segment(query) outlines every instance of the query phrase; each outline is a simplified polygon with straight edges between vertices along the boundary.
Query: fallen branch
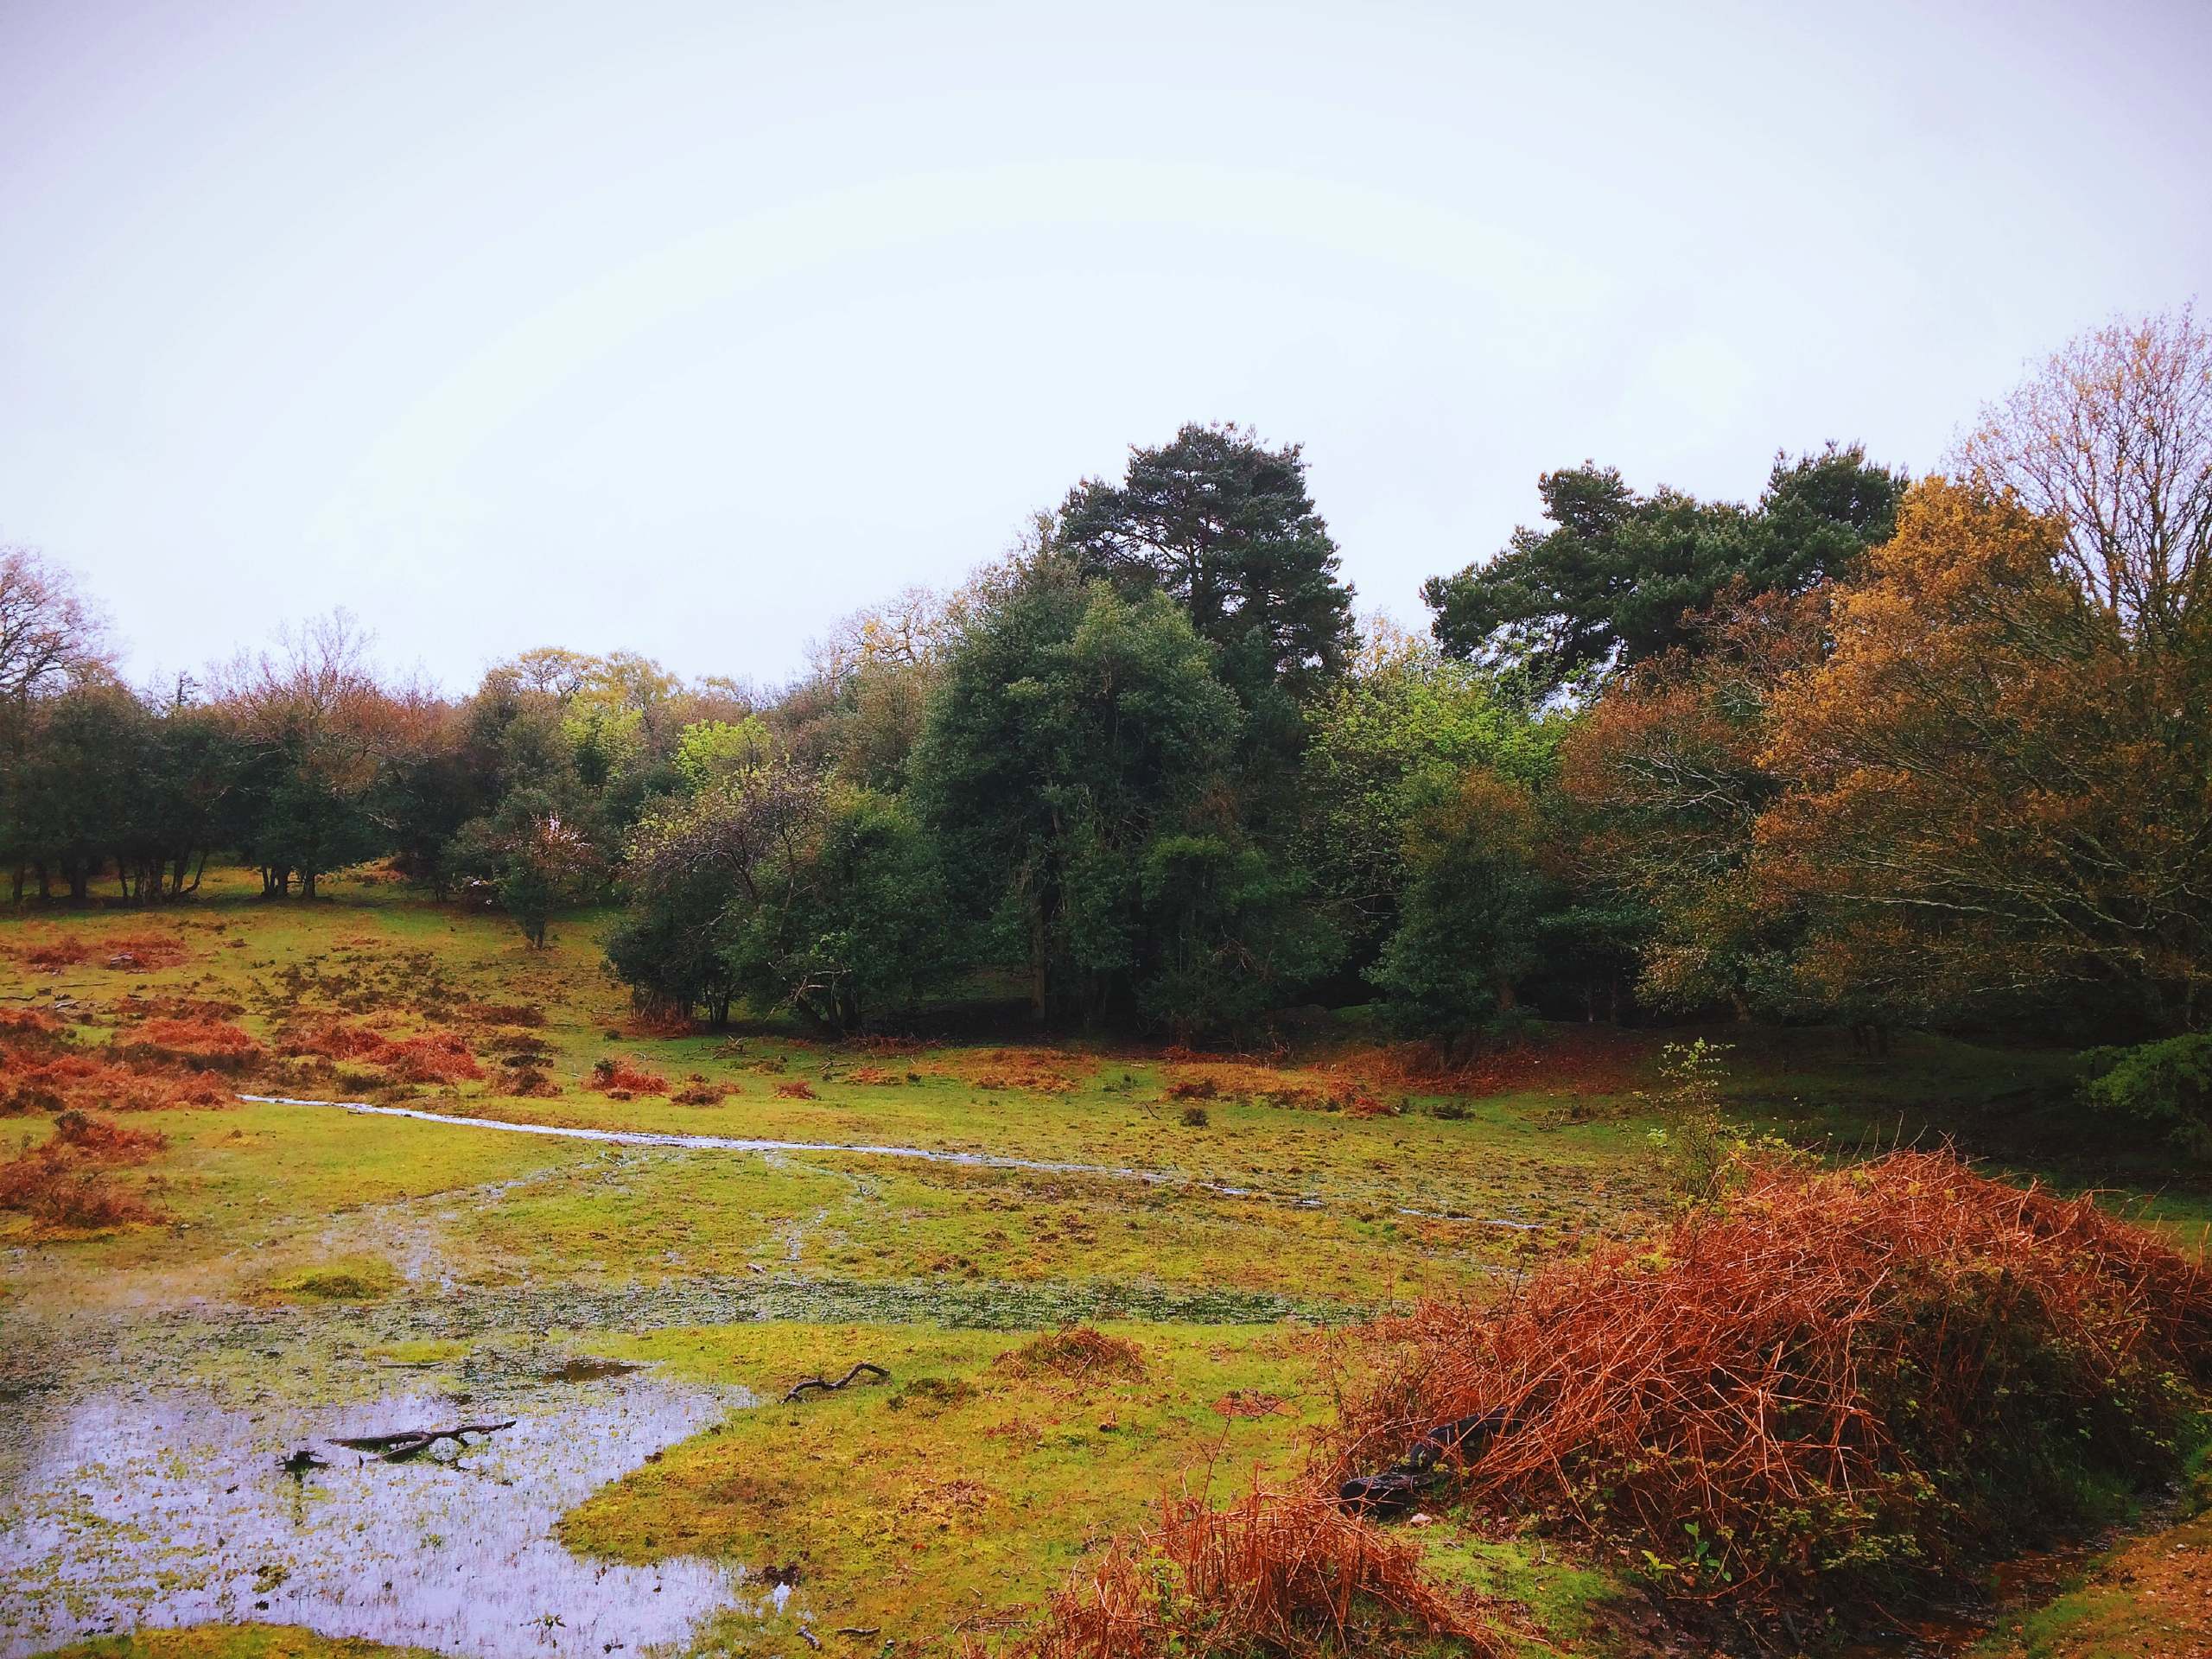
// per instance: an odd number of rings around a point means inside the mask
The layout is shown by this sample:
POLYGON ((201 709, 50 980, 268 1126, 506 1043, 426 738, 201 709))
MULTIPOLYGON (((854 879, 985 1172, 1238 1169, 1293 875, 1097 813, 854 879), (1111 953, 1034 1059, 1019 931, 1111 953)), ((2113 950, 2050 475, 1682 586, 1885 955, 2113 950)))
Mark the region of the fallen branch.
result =
POLYGON ((842 1389, 864 1372, 887 1382, 889 1379, 889 1372, 871 1362, 857 1362, 842 1378, 835 1382, 830 1382, 817 1376, 795 1383, 784 1397, 784 1403, 793 1403, 808 1389, 835 1391, 842 1389))
POLYGON ((411 1459, 440 1440, 451 1440, 458 1446, 466 1444, 465 1436, 474 1433, 484 1436, 514 1426, 515 1419, 499 1422, 471 1422, 448 1428, 432 1430, 416 1429, 378 1435, 330 1439, 329 1443, 359 1452, 374 1453, 388 1463, 397 1463, 411 1459))

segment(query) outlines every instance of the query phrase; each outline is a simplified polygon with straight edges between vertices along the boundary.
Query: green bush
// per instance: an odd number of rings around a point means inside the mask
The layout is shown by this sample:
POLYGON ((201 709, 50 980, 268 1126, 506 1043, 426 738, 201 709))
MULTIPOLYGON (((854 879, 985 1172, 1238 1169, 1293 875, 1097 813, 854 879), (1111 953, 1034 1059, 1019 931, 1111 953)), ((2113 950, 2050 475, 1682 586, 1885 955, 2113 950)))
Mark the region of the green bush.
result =
POLYGON ((2128 1047, 2097 1049, 2083 1056, 2088 1072, 2082 1088, 2084 1098, 2094 1109, 2123 1119, 2158 1136, 2166 1147, 2190 1161, 2212 1161, 2212 1033, 2200 1033, 2128 1047))

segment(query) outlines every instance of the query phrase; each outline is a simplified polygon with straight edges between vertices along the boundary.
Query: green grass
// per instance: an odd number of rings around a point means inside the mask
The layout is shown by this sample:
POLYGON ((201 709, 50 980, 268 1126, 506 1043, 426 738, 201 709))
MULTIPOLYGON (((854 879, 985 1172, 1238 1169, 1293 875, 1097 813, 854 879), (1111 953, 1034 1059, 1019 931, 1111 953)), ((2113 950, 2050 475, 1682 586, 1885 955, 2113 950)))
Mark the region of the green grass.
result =
POLYGON ((573 1548, 635 1563, 702 1551, 754 1565, 796 1564, 819 1626, 873 1626, 913 1635, 1031 1604, 1058 1586, 1089 1547, 1139 1523, 1188 1474, 1228 1496, 1255 1476, 1282 1477, 1302 1456, 1300 1431, 1326 1417, 1331 1399, 1318 1374, 1313 1338, 1286 1331, 1123 1324, 1103 1327, 1142 1353, 1136 1375, 1070 1376, 1009 1364, 1019 1336, 904 1326, 760 1325, 669 1333, 602 1345, 603 1351, 745 1384, 766 1402, 605 1490, 567 1517, 562 1535, 573 1548), (886 1366, 892 1380, 776 1404, 792 1382, 809 1375, 838 1378, 860 1358, 886 1366), (1216 1408, 1241 1402, 1265 1415, 1243 1416, 1216 1408))
MULTIPOLYGON (((41 1239, 22 1217, 0 1217, 6 1299, 38 1314, 238 1306, 378 1322, 363 1355, 434 1376, 468 1348, 381 1317, 448 1294, 734 1282, 760 1286, 781 1314, 819 1302, 868 1324, 768 1321, 649 1332, 575 1332, 596 1351, 749 1388, 772 1402, 797 1376, 871 1357, 893 1370, 893 1384, 741 1413, 590 1498, 563 1525, 571 1547, 634 1563, 696 1551, 758 1566, 803 1562, 817 1626, 943 1633, 963 1619, 992 1629, 1189 1478, 1223 1495, 1294 1473, 1332 1405, 1316 1338, 1264 1311, 1287 1304, 1343 1315, 1427 1294, 1478 1293, 1549 1256, 1640 1231, 1665 1204, 1644 1139, 1646 1102, 1543 1086, 1468 1101, 1448 1120, 1413 1095, 1401 1115, 1366 1117, 1288 1103, 1325 1090, 1358 1022, 1306 1058, 1236 1067, 1196 1128, 1167 1091, 1183 1069, 1152 1052, 1108 1045, 829 1047, 780 1028, 671 1037, 640 1033, 598 957, 599 916, 568 918, 540 953, 497 917, 425 903, 389 882, 337 877, 315 904, 260 902, 249 877, 222 876, 175 912, 0 914, 0 961, 44 1007, 61 1002, 88 1049, 128 1033, 127 996, 235 1002, 238 1023, 266 1043, 298 1006, 416 1034, 467 1003, 534 1006, 555 1098, 503 1094, 496 1080, 413 1089, 402 1103, 425 1110, 572 1126, 926 1148, 1166 1172, 1182 1184, 930 1164, 837 1152, 738 1153, 620 1147, 269 1103, 134 1116, 169 1139, 162 1155, 117 1178, 144 1186, 171 1221, 84 1239, 41 1239), (976 1300, 1001 1297, 1039 1324, 1077 1307, 1169 1306, 1206 1294, 1227 1297, 1233 1325, 1119 1321, 1109 1329, 1144 1349, 1143 1375, 1071 1379, 1008 1368, 1021 1333, 974 1329, 976 1300), (732 1089, 718 1106, 609 1096, 586 1086, 599 1058, 732 1089), (105 968, 109 940, 174 928, 186 957, 161 970, 105 968), (16 972, 22 947, 76 936, 93 948, 58 973, 16 972), (1222 1183, 1319 1201, 1312 1206, 1209 1194, 1189 1183, 1222 1183), (1214 1409, 1237 1394, 1281 1402, 1257 1418, 1214 1409)), ((1799 1141, 1840 1152, 1917 1135, 1989 1133, 2010 1166, 2085 1185, 2110 1173, 2037 1158, 2032 1137, 1993 1132, 2058 1110, 2065 1057, 1907 1037, 1885 1060, 1857 1055, 1840 1033, 1716 1033, 1735 1042, 1735 1109, 1799 1141)), ((1603 1649, 1608 1577, 1535 1541, 1476 1537, 1447 1522, 1418 1535, 1438 1577, 1524 1604, 1564 1652, 1603 1649)), ((370 1649, 278 1628, 209 1626, 73 1649, 83 1659, 365 1659, 370 1649)), ((2173 1185, 2148 1198, 2145 1216, 2188 1243, 2212 1222, 2212 1194, 2173 1185)), ((355 1098, 343 1065, 290 1092, 355 1098)), ((29 1117, 0 1127, 12 1139, 48 1132, 29 1117)))

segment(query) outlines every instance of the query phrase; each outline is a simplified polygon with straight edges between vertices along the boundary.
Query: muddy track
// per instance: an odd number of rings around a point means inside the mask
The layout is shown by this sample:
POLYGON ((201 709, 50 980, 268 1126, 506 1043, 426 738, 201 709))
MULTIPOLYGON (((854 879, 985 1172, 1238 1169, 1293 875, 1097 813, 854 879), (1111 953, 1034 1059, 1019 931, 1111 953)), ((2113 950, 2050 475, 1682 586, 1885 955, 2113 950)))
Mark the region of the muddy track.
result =
MULTIPOLYGON (((391 1116, 443 1125, 637 1147, 754 1154, 826 1154, 920 1161, 963 1167, 1098 1178, 1182 1190, 1204 1195, 1316 1211, 1332 1207, 1330 1201, 1308 1194, 1287 1194, 1192 1178, 1178 1172, 1026 1159, 1006 1155, 875 1143, 842 1143, 586 1128, 463 1116, 365 1103, 242 1094, 237 1098, 251 1103, 342 1110, 352 1114, 391 1116)), ((1392 1205, 1392 1213, 1411 1218, 1448 1221, 1517 1231, 1539 1231, 1541 1224, 1392 1205)))

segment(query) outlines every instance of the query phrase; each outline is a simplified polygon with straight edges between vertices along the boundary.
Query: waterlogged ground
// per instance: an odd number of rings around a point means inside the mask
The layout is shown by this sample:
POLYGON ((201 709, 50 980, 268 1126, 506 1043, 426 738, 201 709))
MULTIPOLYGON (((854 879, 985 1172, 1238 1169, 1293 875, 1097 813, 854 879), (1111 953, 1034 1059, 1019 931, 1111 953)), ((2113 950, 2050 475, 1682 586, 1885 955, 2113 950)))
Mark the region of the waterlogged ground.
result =
POLYGON ((391 1386, 357 1398, 306 1401, 262 1389, 233 1404, 201 1388, 102 1386, 34 1401, 7 1432, 10 1502, 0 1509, 0 1655, 28 1654, 73 1639, 154 1626, 264 1619, 384 1643, 486 1656, 580 1656, 686 1644, 709 1614, 760 1604, 764 1590, 729 1562, 681 1557, 636 1567, 584 1560, 556 1541, 552 1528, 567 1508, 750 1401, 745 1395, 637 1373, 584 1382, 505 1373, 454 1395, 391 1386), (328 1445, 329 1438, 510 1418, 514 1427, 396 1465, 328 1445), (283 1459, 299 1447, 314 1448, 326 1465, 287 1473, 283 1459))
MULTIPOLYGON (((1230 1060, 1092 1046, 823 1046, 786 1032, 672 1035, 640 1027, 601 967, 588 918, 536 953, 497 918, 423 904, 385 881, 336 880, 324 902, 266 906, 224 885, 175 913, 0 918, 0 1110, 10 1061, 85 1060, 71 1104, 165 1136, 161 1151, 98 1177, 150 1209, 152 1222, 83 1229, 0 1212, 0 1659, 95 1641, 80 1659, 352 1659, 359 1641, 453 1655, 914 1654, 1002 1634, 1093 1553, 1189 1483, 1225 1494, 1297 1470, 1342 1382, 1332 1329, 1421 1294, 1491 1294, 1549 1256, 1643 1230, 1663 1201, 1645 1141, 1649 1045, 1577 1038, 1464 1095, 1429 1093, 1348 1030, 1294 1055, 1230 1060), (208 1040, 252 1050, 192 1108, 137 1093, 128 1057, 208 1040), (396 1466, 327 1446, 332 1436, 513 1418, 514 1427, 396 1466), (1122 1344, 1106 1370, 1036 1363, 1034 1338, 1081 1320, 1122 1344), (791 1383, 867 1359, 891 1376, 785 1405, 791 1383), (279 1462, 303 1445, 327 1461, 295 1479, 279 1462)), ((1929 1091, 2003 1099, 2035 1083, 2036 1062, 1931 1043, 1878 1065, 1816 1033, 1787 1052, 1748 1057, 1743 1105, 1849 1136, 1894 1127, 1929 1091)), ((1535 1548, 1430 1529, 1422 1545, 1442 1576, 1527 1603, 1564 1654, 1600 1652, 1613 1580, 1535 1548)), ((6 1153, 53 1134, 50 1105, 0 1122, 6 1153)), ((2168 1196, 2165 1213, 2194 1236, 2202 1201, 2168 1196)))

